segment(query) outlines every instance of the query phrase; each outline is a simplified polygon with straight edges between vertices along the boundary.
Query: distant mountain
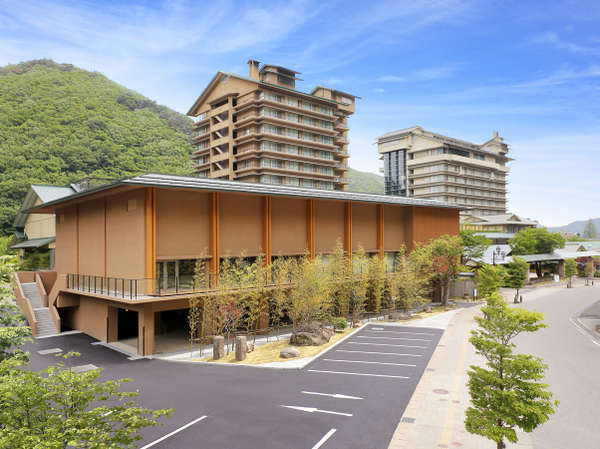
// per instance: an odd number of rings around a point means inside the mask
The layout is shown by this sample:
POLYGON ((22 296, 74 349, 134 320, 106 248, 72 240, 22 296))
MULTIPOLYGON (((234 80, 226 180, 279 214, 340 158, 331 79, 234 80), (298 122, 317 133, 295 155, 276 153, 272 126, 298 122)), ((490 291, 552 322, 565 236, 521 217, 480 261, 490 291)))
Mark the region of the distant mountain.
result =
POLYGON ((50 184, 65 184, 84 177, 119 178, 150 172, 159 172, 175 174, 192 174, 193 167, 189 157, 193 149, 191 142, 192 120, 110 80, 99 73, 86 71, 69 64, 58 64, 50 60, 35 60, 0 68, 0 235, 10 232, 13 220, 31 183, 50 184))
MULTIPOLYGON (((547 227, 548 231, 553 232, 558 232, 563 230, 568 232, 577 233, 583 234, 584 229, 589 219, 584 220, 575 221, 563 226, 553 227, 547 227)), ((600 230, 600 218, 593 218, 592 221, 597 229, 600 230)))
POLYGON ((350 184, 348 188, 349 191, 378 194, 384 194, 384 177, 376 174, 360 171, 350 168, 348 176, 350 179, 350 184))

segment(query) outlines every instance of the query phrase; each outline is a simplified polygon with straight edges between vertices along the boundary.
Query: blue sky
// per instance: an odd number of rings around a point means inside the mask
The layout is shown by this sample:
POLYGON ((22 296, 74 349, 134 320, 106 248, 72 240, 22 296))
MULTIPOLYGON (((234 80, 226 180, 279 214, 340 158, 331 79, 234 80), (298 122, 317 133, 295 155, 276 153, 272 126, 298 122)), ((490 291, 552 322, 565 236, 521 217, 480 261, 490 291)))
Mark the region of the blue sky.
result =
POLYGON ((297 88, 308 91, 317 84, 328 85, 362 97, 350 122, 351 167, 376 173, 380 165, 374 141, 382 133, 419 124, 426 129, 482 144, 497 129, 511 148, 512 163, 509 179, 509 210, 549 225, 561 225, 573 220, 600 216, 600 1, 471 1, 467 0, 389 1, 320 1, 272 0, 267 2, 199 1, 132 2, 0 0, 0 65, 46 57, 104 73, 108 77, 180 112, 186 112, 218 69, 246 75, 248 58, 284 66, 303 72, 297 88))

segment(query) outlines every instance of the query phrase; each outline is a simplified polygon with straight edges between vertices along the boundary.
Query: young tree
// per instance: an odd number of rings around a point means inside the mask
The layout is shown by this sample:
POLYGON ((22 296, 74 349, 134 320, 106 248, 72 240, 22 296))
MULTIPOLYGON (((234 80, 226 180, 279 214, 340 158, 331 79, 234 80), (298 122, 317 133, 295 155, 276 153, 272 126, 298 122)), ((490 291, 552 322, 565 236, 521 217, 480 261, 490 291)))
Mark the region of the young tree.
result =
POLYGON ((350 304, 353 293, 352 283, 350 281, 353 275, 352 268, 352 263, 345 253, 341 240, 338 239, 334 248, 330 263, 328 267, 329 274, 332 284, 332 297, 334 305, 334 315, 346 317, 350 314, 350 304))
POLYGON ((187 315, 189 331, 190 353, 190 357, 192 357, 193 347, 194 341, 201 337, 200 327, 201 323, 202 315, 200 299, 197 297, 193 297, 189 299, 188 317, 187 315))
POLYGON ((495 293, 488 298, 487 305, 482 307, 483 317, 474 317, 480 327, 473 331, 470 340, 479 355, 484 356, 486 368, 472 365, 468 373, 468 387, 472 404, 466 411, 465 427, 469 432, 483 436, 497 443, 497 449, 505 449, 505 440, 514 443, 518 442, 515 427, 530 433, 539 425, 547 421, 559 402, 553 401, 547 385, 541 382, 547 367, 540 358, 529 355, 515 354, 513 339, 522 332, 534 332, 547 325, 542 323, 543 315, 539 313, 517 308, 510 308, 499 294, 495 293))
POLYGON ((331 283, 327 271, 324 266, 322 259, 318 256, 313 259, 305 255, 298 260, 294 260, 291 264, 292 280, 293 285, 289 291, 287 309, 294 331, 299 324, 308 324, 315 321, 326 321, 330 318, 333 304, 331 293, 331 283))
POLYGON ((583 270, 585 278, 585 285, 587 286, 589 283, 589 279, 593 277, 594 275, 594 264, 593 260, 589 260, 585 263, 584 268, 584 270, 583 270))
POLYGON ((353 274, 351 282, 352 290, 352 294, 350 298, 350 312, 353 323, 357 322, 364 313, 365 311, 367 290, 369 285, 369 267, 370 261, 361 245, 357 252, 353 254, 352 259, 353 274))
POLYGON ((512 262, 508 264, 506 269, 505 286, 511 288, 515 288, 516 290, 514 298, 514 303, 519 302, 519 290, 527 283, 529 272, 529 264, 522 258, 514 256, 512 262))
MULTIPOLYGON (((131 379, 111 380, 99 383, 100 371, 94 370, 82 373, 73 371, 62 362, 38 372, 32 371, 17 360, 9 359, 0 363, 0 447, 7 448, 134 448, 136 441, 140 440, 139 431, 144 428, 158 425, 157 419, 171 415, 173 410, 152 410, 139 406, 133 399, 139 393, 121 391, 122 385, 131 379)), ((65 359, 74 354, 66 354, 65 359)))
POLYGON ((585 226, 583 233, 583 237, 589 239, 594 239, 598 238, 598 232, 596 227, 592 219, 589 219, 585 226))
POLYGON ((567 288, 571 288, 572 286, 572 279, 577 273, 577 265, 574 259, 568 259, 564 261, 564 266, 565 276, 568 280, 567 288))
POLYGON ((492 244, 492 240, 487 238, 483 235, 478 235, 474 230, 460 230, 460 237, 464 248, 463 255, 463 259, 462 263, 466 264, 471 261, 475 261, 481 259, 486 249, 492 244))
POLYGON ((431 239, 426 245, 419 246, 412 252, 416 252, 414 256, 419 260, 419 264, 427 268, 431 280, 440 290, 440 301, 444 306, 449 298, 450 283, 460 272, 467 269, 460 264, 460 258, 464 248, 460 236, 443 235, 435 239, 431 239))
POLYGON ((383 259, 378 254, 370 258, 368 269, 368 283, 366 303, 366 309, 371 312, 379 313, 382 305, 385 285, 385 268, 383 259))
POLYGON ((500 266, 495 266, 486 264, 478 269, 477 274, 478 279, 477 284, 479 292, 479 297, 483 298, 487 298, 492 294, 497 292, 504 282, 506 274, 504 269, 500 266))
POLYGON ((291 263, 289 258, 279 257, 274 262, 272 268, 272 282, 274 286, 270 296, 271 303, 270 310, 271 322, 277 333, 277 339, 279 339, 279 333, 281 325, 281 321, 285 314, 287 302, 288 302, 288 291, 290 287, 291 277, 291 263))
POLYGON ((393 282, 394 288, 393 293, 396 297, 397 301, 397 306, 401 305, 406 312, 420 303, 425 295, 431 290, 428 287, 430 277, 428 267, 429 260, 424 260, 419 252, 414 251, 408 256, 404 245, 397 254, 395 262, 395 270, 393 274, 393 282), (425 266, 421 265, 425 262, 425 266))

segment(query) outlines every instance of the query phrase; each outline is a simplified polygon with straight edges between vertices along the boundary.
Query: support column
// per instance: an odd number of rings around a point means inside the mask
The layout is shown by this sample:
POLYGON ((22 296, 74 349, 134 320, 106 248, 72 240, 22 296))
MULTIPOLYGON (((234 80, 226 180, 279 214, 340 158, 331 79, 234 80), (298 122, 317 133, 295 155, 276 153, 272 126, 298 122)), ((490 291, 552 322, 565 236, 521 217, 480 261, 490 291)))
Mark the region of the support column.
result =
POLYGON ((307 249, 310 257, 314 258, 316 254, 315 247, 315 213, 314 200, 310 199, 307 202, 307 249))
POLYGON ((141 356, 152 355, 154 352, 154 344, 155 326, 154 313, 151 304, 147 304, 138 311, 138 354, 141 356))
POLYGON ((210 228, 210 253, 211 257, 210 266, 210 274, 214 281, 218 282, 220 251, 220 193, 216 192, 212 192, 211 195, 210 228))
POLYGON ((106 342, 108 343, 112 342, 117 341, 118 337, 118 308, 114 307, 108 306, 107 323, 107 329, 106 342))
POLYGON ((384 205, 378 203, 377 208, 377 247, 379 256, 383 259, 384 257, 384 205))
POLYGON ((156 189, 152 187, 147 187, 145 191, 145 274, 144 278, 153 280, 146 284, 145 289, 150 290, 146 293, 151 293, 155 290, 156 268, 156 189))
POLYGON ((263 236, 262 249, 265 255, 265 265, 269 266, 272 262, 272 249, 271 226, 271 197, 265 195, 263 206, 263 236))
POLYGON ((352 256, 352 202, 345 202, 344 227, 344 250, 347 256, 350 257, 352 256))

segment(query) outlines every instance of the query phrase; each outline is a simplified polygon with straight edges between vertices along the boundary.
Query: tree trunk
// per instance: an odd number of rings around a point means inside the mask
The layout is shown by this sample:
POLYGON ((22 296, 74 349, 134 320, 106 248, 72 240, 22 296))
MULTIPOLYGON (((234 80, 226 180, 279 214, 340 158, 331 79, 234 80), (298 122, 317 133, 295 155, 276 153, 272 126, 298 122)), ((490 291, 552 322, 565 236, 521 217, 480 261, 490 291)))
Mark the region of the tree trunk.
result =
POLYGON ((518 303, 519 301, 519 289, 516 289, 516 292, 514 298, 514 303, 518 303))
POLYGON ((536 268, 536 274, 538 279, 541 279, 542 275, 542 269, 541 262, 536 262, 535 266, 536 268))
POLYGON ((497 442, 497 449, 505 449, 506 447, 504 442, 503 441, 501 442, 497 442))

